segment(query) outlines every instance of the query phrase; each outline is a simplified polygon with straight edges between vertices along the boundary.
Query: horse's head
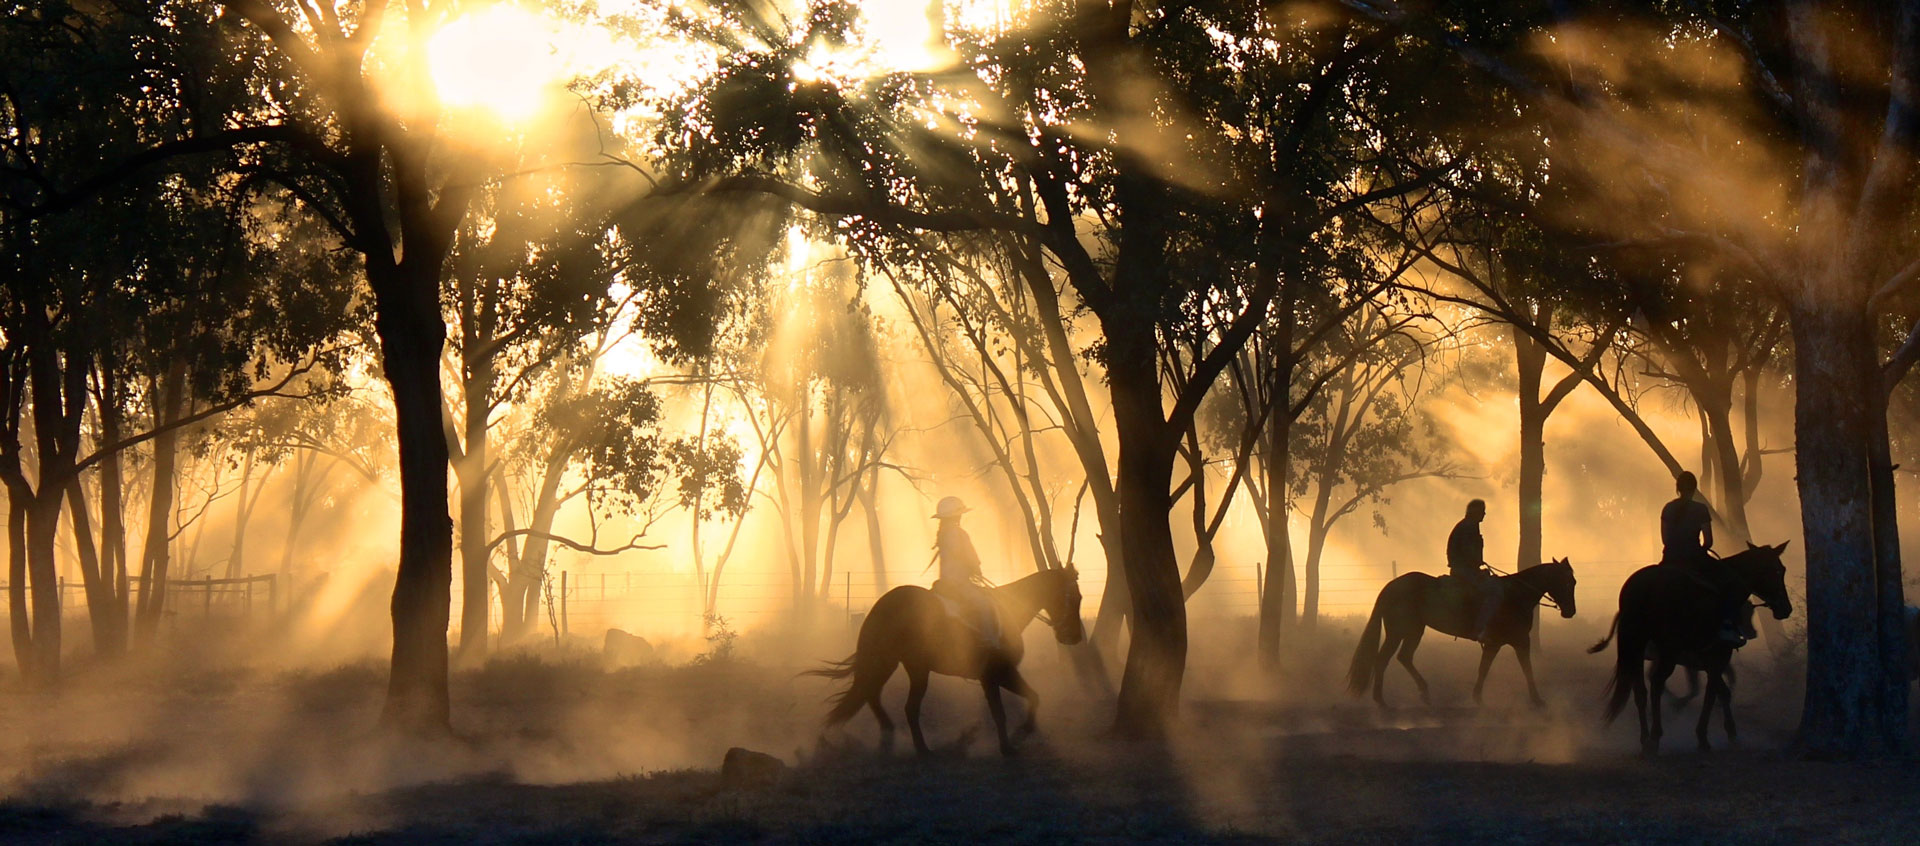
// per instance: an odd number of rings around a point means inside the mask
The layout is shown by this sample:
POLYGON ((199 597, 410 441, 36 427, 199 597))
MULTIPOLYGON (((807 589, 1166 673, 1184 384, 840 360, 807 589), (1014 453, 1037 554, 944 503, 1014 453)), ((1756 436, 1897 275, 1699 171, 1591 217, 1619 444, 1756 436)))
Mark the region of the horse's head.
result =
POLYGON ((1569 559, 1560 558, 1538 566, 1527 572, 1536 573, 1546 594, 1559 609, 1563 618, 1572 618, 1576 612, 1576 580, 1569 559))
POLYGON ((1736 565, 1737 570, 1747 583, 1751 594, 1760 598, 1765 606, 1770 609, 1776 619, 1786 619, 1792 614, 1792 603, 1785 586, 1786 569, 1780 558, 1790 542, 1784 542, 1776 546, 1748 544, 1748 550, 1727 559, 1736 565))
POLYGON ((1078 584, 1079 574, 1076 567, 1070 565, 1064 568, 1051 571, 1055 579, 1054 589, 1048 591, 1044 607, 1057 641, 1065 645, 1075 645, 1085 640, 1085 631, 1081 616, 1082 594, 1078 584))

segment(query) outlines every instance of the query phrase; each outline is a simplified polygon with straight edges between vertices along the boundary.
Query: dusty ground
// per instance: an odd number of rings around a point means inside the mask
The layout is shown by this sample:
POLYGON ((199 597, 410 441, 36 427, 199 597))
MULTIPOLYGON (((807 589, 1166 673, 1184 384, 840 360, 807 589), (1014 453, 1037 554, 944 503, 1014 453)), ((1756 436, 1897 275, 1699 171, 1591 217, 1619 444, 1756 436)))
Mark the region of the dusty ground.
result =
POLYGON ((1434 706, 1416 706, 1404 675, 1388 675, 1399 709, 1383 715, 1332 690, 1350 640, 1339 631, 1306 652, 1279 685, 1236 671, 1232 651, 1199 655, 1181 730, 1166 744, 1121 743, 1101 736, 1109 705, 1076 689, 1051 646, 1035 649, 1032 672, 1048 695, 1043 733, 1009 761, 992 753, 976 688, 936 681, 926 721, 942 753, 928 760, 878 755, 868 718, 819 747, 813 734, 824 683, 794 679, 791 655, 606 671, 585 654, 509 657, 456 676, 458 741, 401 744, 371 729, 384 680, 374 662, 321 672, 241 667, 83 673, 58 697, 0 688, 0 840, 11 843, 656 843, 849 842, 1759 843, 1920 842, 1920 764, 1907 760, 1865 764, 1807 761, 1787 751, 1796 699, 1790 666, 1745 655, 1740 690, 1745 746, 1703 755, 1692 751, 1691 715, 1670 724, 1666 755, 1651 761, 1634 754, 1631 726, 1600 727, 1595 702, 1606 664, 1565 644, 1540 660, 1549 710, 1526 709, 1510 658, 1498 665, 1483 709, 1467 701, 1473 649, 1439 640, 1422 649, 1421 665, 1436 685, 1434 706), (795 766, 776 786, 728 790, 715 770, 726 748, 738 744, 776 754, 795 766))

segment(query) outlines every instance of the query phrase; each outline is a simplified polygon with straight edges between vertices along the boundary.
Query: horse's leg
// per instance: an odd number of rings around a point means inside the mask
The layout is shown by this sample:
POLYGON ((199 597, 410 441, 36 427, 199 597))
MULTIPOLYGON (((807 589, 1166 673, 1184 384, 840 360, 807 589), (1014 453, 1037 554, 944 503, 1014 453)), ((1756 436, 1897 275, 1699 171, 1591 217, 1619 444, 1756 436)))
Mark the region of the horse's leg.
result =
POLYGON ((891 752, 894 740, 894 726, 884 709, 882 702, 882 693, 886 684, 890 679, 897 666, 890 666, 870 682, 866 702, 878 722, 881 733, 880 745, 883 752, 891 752))
POLYGON ((1716 675, 1720 688, 1719 702, 1722 710, 1723 725, 1729 745, 1736 745, 1738 742, 1735 722, 1731 705, 1732 689, 1726 678, 1726 672, 1716 675))
POLYGON ((867 704, 877 720, 881 730, 880 747, 883 752, 891 752, 894 740, 894 725, 885 712, 880 696, 877 692, 868 698, 867 704))
POLYGON ((1429 686, 1422 674, 1418 672, 1413 663, 1412 659, 1424 635, 1424 628, 1417 630, 1403 640, 1397 652, 1398 660, 1415 682, 1423 703, 1430 705, 1429 686))
POLYGON ((1718 672, 1709 671, 1704 693, 1702 708, 1696 726, 1697 749, 1702 752, 1712 751, 1708 736, 1711 720, 1717 700, 1720 696, 1720 684, 1718 672))
POLYGON ((905 710, 908 725, 916 752, 922 755, 930 754, 931 750, 925 741, 920 719, 922 705, 928 686, 928 668, 908 666, 907 670, 910 684, 905 710))
POLYGON ((1373 699, 1380 708, 1387 708, 1384 698, 1384 679, 1385 671, 1395 652, 1404 638, 1389 625, 1384 635, 1380 651, 1375 655, 1373 665, 1373 699))
POLYGON ((1019 696, 1025 701, 1027 716, 1016 730, 1017 734, 1023 736, 1033 734, 1037 729, 1037 710, 1040 698, 1038 694, 1018 672, 1017 668, 1009 667, 1002 676, 1001 685, 1019 696))
POLYGON ((1005 711, 1000 689, 1003 678, 996 672, 988 672, 981 682, 995 726, 1002 755, 1011 757, 1014 753, 1013 747, 1009 739, 1006 723, 1005 711))
POLYGON ((1530 703, 1537 709, 1546 707, 1546 702, 1538 692, 1531 662, 1529 638, 1524 637, 1513 645, 1516 659, 1522 671, 1527 685, 1530 703))
POLYGON ((1651 701, 1648 709, 1651 725, 1648 735, 1643 741, 1643 751, 1649 754, 1656 753, 1663 734, 1663 720, 1660 700, 1667 681, 1676 666, 1664 657, 1660 657, 1648 671, 1647 685, 1651 701))
MULTIPOLYGON (((1648 709, 1648 693, 1645 676, 1636 667, 1632 672, 1624 674, 1634 699, 1638 721, 1639 738, 1644 751, 1647 746, 1649 736, 1648 709)), ((1619 649, 1626 650, 1624 639, 1619 649)), ((1643 649, 1639 654, 1645 654, 1643 649)))
POLYGON ((1476 705, 1482 704, 1482 691, 1491 666, 1494 661, 1501 646, 1500 644, 1484 644, 1476 681, 1473 690, 1473 699, 1476 705))

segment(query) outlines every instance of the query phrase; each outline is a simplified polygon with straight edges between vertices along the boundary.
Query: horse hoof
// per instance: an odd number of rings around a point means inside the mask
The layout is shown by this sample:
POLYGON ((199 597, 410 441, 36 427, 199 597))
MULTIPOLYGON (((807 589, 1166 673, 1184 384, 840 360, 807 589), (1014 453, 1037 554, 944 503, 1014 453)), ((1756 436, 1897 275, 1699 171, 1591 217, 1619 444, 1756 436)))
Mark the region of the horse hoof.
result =
POLYGON ((1543 699, 1535 697, 1531 701, 1531 706, 1537 711, 1541 711, 1546 710, 1548 703, 1543 699))
POLYGON ((1711 744, 1705 740, 1700 740, 1697 745, 1697 751, 1701 753, 1708 753, 1713 751, 1711 744))

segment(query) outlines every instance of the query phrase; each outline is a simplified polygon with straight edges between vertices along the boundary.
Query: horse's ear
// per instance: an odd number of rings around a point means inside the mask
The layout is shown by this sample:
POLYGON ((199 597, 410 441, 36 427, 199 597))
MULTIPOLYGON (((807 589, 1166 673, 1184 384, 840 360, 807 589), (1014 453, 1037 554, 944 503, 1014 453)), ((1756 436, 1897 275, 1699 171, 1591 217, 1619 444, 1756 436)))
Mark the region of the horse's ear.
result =
POLYGON ((1762 548, 1747 540, 1746 544, 1748 551, 1756 550, 1762 548))
POLYGON ((1076 565, 1070 563, 1065 568, 1065 572, 1069 580, 1078 581, 1079 577, 1079 573, 1076 565))
POLYGON ((1778 545, 1773 548, 1776 553, 1784 553, 1791 541, 1789 540, 1778 545))

